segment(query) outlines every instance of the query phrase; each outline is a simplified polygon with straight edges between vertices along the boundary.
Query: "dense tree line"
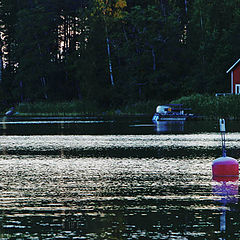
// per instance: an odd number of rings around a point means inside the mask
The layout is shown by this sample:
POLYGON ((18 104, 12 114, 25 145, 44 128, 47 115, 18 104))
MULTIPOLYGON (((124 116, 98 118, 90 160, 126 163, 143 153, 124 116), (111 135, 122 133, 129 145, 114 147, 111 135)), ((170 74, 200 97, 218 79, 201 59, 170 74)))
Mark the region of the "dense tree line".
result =
POLYGON ((127 103, 142 100, 168 100, 193 93, 205 93, 228 92, 230 84, 226 71, 240 56, 240 0, 218 0, 212 1, 200 0, 62 0, 0 0, 1 47, 2 73, 0 77, 0 101, 7 104, 27 101, 32 102, 41 100, 52 101, 72 100, 76 99, 89 101, 106 106, 116 106, 127 103))

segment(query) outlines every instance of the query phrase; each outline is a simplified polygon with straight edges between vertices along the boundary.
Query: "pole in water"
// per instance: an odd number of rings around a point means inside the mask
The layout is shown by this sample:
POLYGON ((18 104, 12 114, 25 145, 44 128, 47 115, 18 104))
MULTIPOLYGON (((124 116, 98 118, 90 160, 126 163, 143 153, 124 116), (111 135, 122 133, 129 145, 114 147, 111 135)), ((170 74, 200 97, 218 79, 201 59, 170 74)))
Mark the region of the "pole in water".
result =
POLYGON ((226 131, 225 122, 224 118, 219 120, 220 126, 221 137, 222 143, 222 157, 220 157, 214 160, 212 164, 212 168, 213 180, 220 181, 225 181, 225 178, 229 178, 227 179, 233 181, 237 178, 238 180, 239 174, 239 165, 237 160, 233 158, 229 157, 226 156, 226 149, 225 142, 226 140, 225 135, 226 131))
POLYGON ((220 128, 221 135, 222 145, 222 156, 225 157, 226 157, 226 144, 225 146, 226 140, 225 136, 226 130, 225 123, 225 119, 221 119, 219 120, 220 128))

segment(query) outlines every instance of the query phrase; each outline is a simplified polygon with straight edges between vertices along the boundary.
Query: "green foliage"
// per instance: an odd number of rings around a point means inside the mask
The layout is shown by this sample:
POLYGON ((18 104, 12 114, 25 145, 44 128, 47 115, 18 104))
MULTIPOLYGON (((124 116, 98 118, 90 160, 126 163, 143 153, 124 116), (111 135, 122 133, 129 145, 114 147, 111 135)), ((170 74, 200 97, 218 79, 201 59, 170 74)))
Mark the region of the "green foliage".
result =
POLYGON ((142 101, 133 104, 130 104, 126 106, 122 109, 122 112, 130 114, 142 114, 144 115, 149 114, 153 115, 155 111, 156 106, 159 105, 159 102, 155 101, 147 101, 141 102, 142 101))
POLYGON ((106 109, 107 108, 100 107, 92 102, 82 101, 60 102, 48 102, 44 101, 46 102, 22 103, 17 105, 16 110, 20 116, 29 116, 33 115, 38 116, 50 115, 55 116, 68 116, 91 115, 132 115, 151 115, 155 112, 155 107, 160 103, 156 101, 138 102, 133 104, 129 104, 121 107, 120 108, 114 107, 106 109))
MULTIPOLYGON (((94 102, 81 101, 59 102, 47 102, 21 103, 16 107, 16 111, 21 115, 41 115, 64 116, 93 115, 153 115, 154 112, 157 105, 164 104, 164 102, 160 102, 155 100, 149 101, 139 101, 134 103, 130 103, 120 106, 104 107, 94 102)), ((173 101, 170 103, 177 104, 183 104, 183 106, 187 108, 191 108, 191 112, 197 115, 206 119, 211 118, 216 119, 220 118, 233 119, 240 119, 240 96, 236 95, 219 96, 217 97, 208 95, 194 94, 195 95, 185 96, 173 101)))
POLYGON ((16 108, 16 111, 21 115, 54 115, 58 116, 65 115, 79 115, 83 114, 88 115, 98 114, 101 113, 100 109, 95 105, 91 103, 78 101, 74 101, 70 102, 43 102, 27 103, 23 103, 19 104, 16 108))
POLYGON ((128 81, 127 84, 130 88, 128 94, 129 99, 149 100, 154 98, 163 98, 168 99, 170 90, 172 94, 179 94, 179 87, 181 84, 182 73, 178 65, 178 58, 181 54, 181 46, 179 39, 181 33, 180 24, 178 20, 178 12, 174 7, 176 5, 168 5, 168 10, 164 9, 160 10, 158 5, 149 5, 145 6, 135 5, 125 17, 121 23, 115 22, 113 27, 120 30, 111 32, 114 43, 113 52, 115 55, 115 65, 117 69, 117 83, 120 90, 124 92, 126 87, 126 72, 128 81), (174 76, 177 75, 178 79, 174 76))
MULTIPOLYGON (((240 31, 240 0, 219 0, 212 2, 200 0, 187 1, 181 0, 157 1, 153 0, 133 1, 120 0, 116 1, 95 0, 91 1, 25 0, 1 0, 0 10, 2 58, 4 62, 3 75, 3 80, 0 84, 0 104, 7 106, 11 103, 45 101, 68 101, 77 100, 92 103, 103 109, 110 109, 121 108, 133 102, 167 102, 185 95, 196 94, 213 94, 219 92, 229 92, 230 80, 225 71, 240 57, 240 47, 239 43, 240 31), (110 73, 110 62, 115 83, 111 84, 110 73)), ((214 115, 214 109, 210 110, 212 105, 207 102, 203 103, 214 115)))
POLYGON ((239 29, 239 7, 240 1, 219 0, 212 2, 208 1, 208 2, 200 0, 194 0, 192 3, 189 19, 189 23, 187 26, 187 48, 189 51, 189 58, 192 63, 192 67, 190 69, 188 79, 188 87, 191 88, 190 92, 206 93, 225 92, 229 92, 230 83, 226 79, 226 71, 231 64, 239 57, 240 52, 239 45, 235 42, 237 37, 239 40, 239 32, 237 28, 239 29))
POLYGON ((219 96, 218 97, 214 96, 195 94, 190 96, 185 97, 181 97, 180 99, 172 101, 172 103, 177 104, 183 104, 184 106, 185 107, 190 108, 193 110, 190 112, 194 113, 199 116, 214 118, 218 118, 222 117, 224 118, 239 119, 240 117, 240 97, 239 95, 235 95, 219 96))

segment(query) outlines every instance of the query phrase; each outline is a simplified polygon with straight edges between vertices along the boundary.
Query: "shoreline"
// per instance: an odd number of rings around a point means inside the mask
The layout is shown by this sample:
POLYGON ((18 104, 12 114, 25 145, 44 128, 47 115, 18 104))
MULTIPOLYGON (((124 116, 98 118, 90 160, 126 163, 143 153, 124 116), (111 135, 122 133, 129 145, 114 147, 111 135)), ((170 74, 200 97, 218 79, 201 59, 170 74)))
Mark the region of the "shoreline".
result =
MULTIPOLYGON (((115 114, 111 112, 110 114, 106 113, 53 113, 20 113, 14 114, 10 116, 7 116, 3 114, 0 115, 1 118, 10 119, 8 120, 31 119, 64 119, 68 120, 69 119, 74 120, 74 119, 78 120, 83 119, 111 119, 115 118, 119 119, 124 118, 148 118, 152 121, 152 114, 135 113, 123 113, 119 114, 119 113, 115 114)), ((236 121, 240 120, 240 118, 234 117, 229 117, 209 116, 196 116, 185 121, 218 121, 220 118, 224 118, 225 120, 232 121, 236 121)))
MULTIPOLYGON (((92 102, 73 100, 74 101, 56 102, 34 102, 30 103, 24 102, 8 106, 8 108, 2 109, 0 116, 4 117, 4 113, 10 112, 10 117, 101 117, 112 118, 145 117, 152 117, 155 112, 156 106, 166 104, 161 101, 152 100, 146 101, 130 102, 126 105, 117 106, 111 105, 113 106, 104 107, 92 102)), ((193 95, 182 97, 178 99, 170 101, 170 104, 180 104, 187 108, 191 109, 191 113, 195 115, 193 121, 199 120, 203 121, 212 120, 217 120, 221 118, 228 120, 240 120, 240 96, 231 96, 217 97, 209 95, 204 95, 196 94, 193 95)))

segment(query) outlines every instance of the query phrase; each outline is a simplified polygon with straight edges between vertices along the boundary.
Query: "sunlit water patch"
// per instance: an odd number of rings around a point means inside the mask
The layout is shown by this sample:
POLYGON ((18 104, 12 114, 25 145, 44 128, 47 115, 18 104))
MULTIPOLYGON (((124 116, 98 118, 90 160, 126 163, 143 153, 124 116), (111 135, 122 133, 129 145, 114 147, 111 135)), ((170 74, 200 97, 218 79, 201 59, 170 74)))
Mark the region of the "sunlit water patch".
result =
MULTIPOLYGON (((148 158, 163 157, 167 158, 172 157, 194 158, 211 157, 215 157, 219 155, 221 151, 221 142, 219 135, 215 133, 211 133, 207 134, 189 134, 167 135, 94 135, 40 135, 18 136, 0 136, 0 154, 15 154, 24 155, 28 154, 39 155, 58 155, 67 156, 90 157, 129 157, 148 158)), ((238 158, 238 150, 240 146, 240 133, 229 133, 227 136, 227 148, 229 153, 234 157, 238 158)))
MULTIPOLYGON (((214 133, 205 134, 151 135, 66 135, 1 136, 0 175, 0 220, 1 238, 38 239, 191 239, 195 238, 204 239, 214 239, 226 236, 236 240, 240 235, 238 192, 234 192, 233 201, 223 201, 224 195, 216 191, 216 183, 212 181, 211 168, 212 161, 221 154, 219 134, 214 133), (220 229, 221 217, 225 216, 226 228, 225 233, 220 229)), ((236 159, 239 149, 239 133, 228 133, 228 151, 236 159)))

